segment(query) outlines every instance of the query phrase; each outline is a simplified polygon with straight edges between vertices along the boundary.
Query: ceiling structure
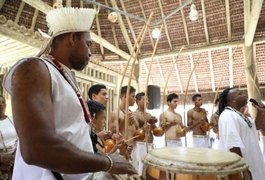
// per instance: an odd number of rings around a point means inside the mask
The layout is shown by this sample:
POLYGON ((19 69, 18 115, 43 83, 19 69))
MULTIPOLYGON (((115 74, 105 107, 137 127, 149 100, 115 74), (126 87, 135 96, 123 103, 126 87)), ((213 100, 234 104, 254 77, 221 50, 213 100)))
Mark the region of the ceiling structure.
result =
MULTIPOLYGON (((190 93, 210 93, 222 88, 235 86, 246 87, 246 79, 244 65, 243 46, 245 42, 244 35, 248 28, 244 26, 247 4, 251 3, 251 15, 258 18, 257 26, 254 30, 255 35, 253 49, 256 60, 257 77, 262 88, 265 83, 265 66, 264 62, 265 56, 265 4, 259 0, 189 0, 99 0, 95 1, 83 0, 64 0, 62 5, 67 6, 96 8, 98 12, 92 30, 92 38, 95 42, 92 47, 92 61, 122 74, 135 44, 137 38, 151 12, 154 13, 151 24, 142 44, 137 61, 138 63, 135 74, 141 87, 145 87, 148 72, 150 73, 149 84, 160 85, 162 92, 168 80, 167 92, 185 93, 186 89, 190 93), (159 28, 162 24, 164 25, 152 65, 151 71, 149 72, 151 57, 156 39, 152 38, 151 33, 154 28, 159 28), (114 24, 108 20, 108 16, 114 9, 119 10, 124 14, 114 24), (190 2, 194 3, 199 14, 198 20, 194 21, 189 20, 190 2), (189 4, 177 12, 178 8, 183 4, 189 4)), ((45 15, 53 6, 54 0, 5 0, 0 3, 0 15, 0 64, 7 64, 25 56, 35 54, 44 40, 38 33, 38 29, 47 33, 48 29, 45 20, 45 15)))

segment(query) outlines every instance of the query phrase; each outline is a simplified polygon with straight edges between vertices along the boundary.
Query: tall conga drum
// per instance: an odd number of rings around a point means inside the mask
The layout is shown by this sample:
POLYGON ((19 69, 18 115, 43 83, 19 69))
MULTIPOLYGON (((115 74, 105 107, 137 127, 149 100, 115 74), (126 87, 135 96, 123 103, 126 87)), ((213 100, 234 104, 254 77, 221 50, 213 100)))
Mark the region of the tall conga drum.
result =
POLYGON ((165 179, 172 180, 218 180, 222 179, 227 180, 242 180, 242 172, 248 168, 248 166, 244 160, 241 157, 234 153, 221 150, 210 149, 204 148, 193 148, 177 147, 175 148, 164 148, 154 149, 149 152, 143 160, 144 164, 143 177, 148 180, 161 180, 165 179))

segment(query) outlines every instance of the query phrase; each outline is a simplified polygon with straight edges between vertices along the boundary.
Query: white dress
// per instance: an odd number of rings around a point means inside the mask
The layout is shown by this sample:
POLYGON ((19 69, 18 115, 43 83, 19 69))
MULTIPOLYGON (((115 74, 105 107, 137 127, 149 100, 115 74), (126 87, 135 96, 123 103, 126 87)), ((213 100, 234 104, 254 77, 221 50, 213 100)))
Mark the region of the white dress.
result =
POLYGON ((252 125, 251 129, 239 113, 229 109, 225 109, 220 116, 219 121, 219 147, 222 149, 228 150, 234 147, 239 147, 241 151, 243 159, 249 164, 249 169, 252 174, 253 180, 260 180, 264 179, 265 175, 265 166, 263 160, 262 154, 259 146, 255 123, 253 119, 248 118, 252 125))
MULTIPOLYGON (((51 76, 52 84, 52 92, 54 107, 54 115, 56 132, 70 142, 80 149, 87 152, 93 152, 92 143, 90 137, 90 127, 86 123, 84 118, 84 114, 80 103, 78 98, 74 90, 55 67, 48 62, 44 61, 47 66, 51 76)), ((31 165, 26 164, 23 159, 21 155, 20 149, 18 144, 15 160, 13 175, 13 180, 53 180, 55 179, 53 175, 49 169, 45 169, 37 166, 31 165)), ((62 174, 64 180, 83 180, 88 179, 93 175, 90 173, 85 173, 83 174, 62 174)), ((11 78, 14 71, 14 67, 8 72, 8 73, 4 80, 4 85, 5 89, 11 94, 11 78)), ((67 67, 62 65, 66 69, 68 74, 71 75, 71 71, 67 67)))

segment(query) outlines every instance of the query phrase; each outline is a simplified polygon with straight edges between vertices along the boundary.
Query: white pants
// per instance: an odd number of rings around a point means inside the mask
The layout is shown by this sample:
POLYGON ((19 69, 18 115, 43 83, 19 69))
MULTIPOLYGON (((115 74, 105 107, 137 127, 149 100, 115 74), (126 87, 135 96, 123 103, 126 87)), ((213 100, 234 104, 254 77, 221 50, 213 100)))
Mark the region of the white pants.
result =
POLYGON ((177 140, 166 140, 166 147, 182 147, 183 146, 182 143, 181 139, 177 140))
POLYGON ((192 138, 192 147, 197 147, 208 148, 209 146, 209 137, 205 135, 206 136, 200 135, 193 135, 192 138))
MULTIPOLYGON (((147 153, 146 148, 146 143, 144 142, 136 142, 136 145, 134 149, 134 156, 132 156, 136 159, 133 159, 133 164, 137 171, 140 176, 142 175, 143 167, 143 163, 142 161, 145 157, 147 153)), ((152 143, 148 143, 148 151, 150 151, 151 150, 153 145, 152 143)))

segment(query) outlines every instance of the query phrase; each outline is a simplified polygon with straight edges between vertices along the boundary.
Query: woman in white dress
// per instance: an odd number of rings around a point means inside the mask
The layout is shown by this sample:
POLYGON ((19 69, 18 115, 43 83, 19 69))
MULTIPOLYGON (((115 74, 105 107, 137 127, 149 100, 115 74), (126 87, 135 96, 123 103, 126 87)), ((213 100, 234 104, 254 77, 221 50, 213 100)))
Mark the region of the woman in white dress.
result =
POLYGON ((0 95, 0 180, 7 180, 11 179, 12 170, 14 161, 14 157, 16 146, 17 139, 17 135, 14 127, 13 120, 5 114, 6 104, 5 98, 4 97, 0 95))

